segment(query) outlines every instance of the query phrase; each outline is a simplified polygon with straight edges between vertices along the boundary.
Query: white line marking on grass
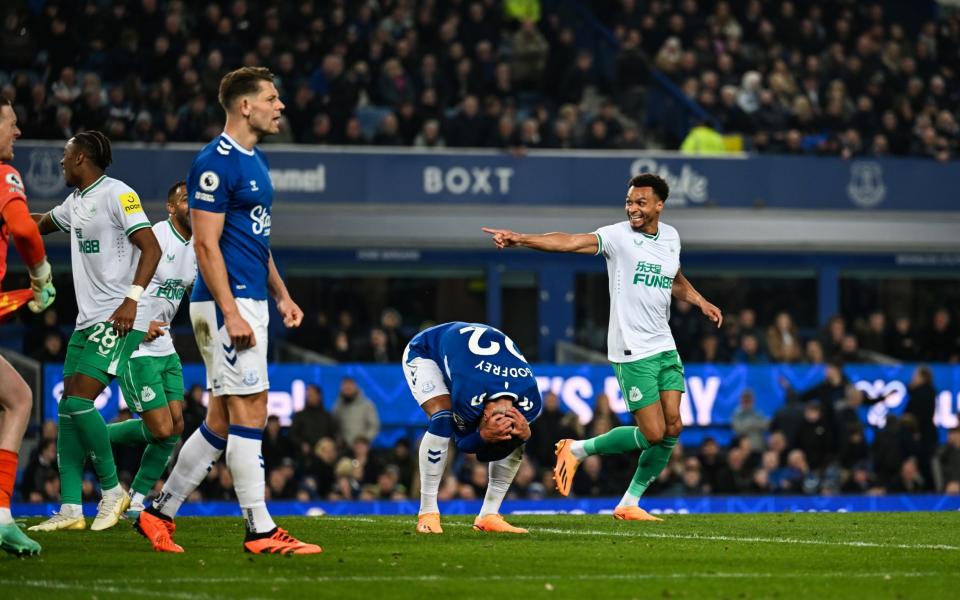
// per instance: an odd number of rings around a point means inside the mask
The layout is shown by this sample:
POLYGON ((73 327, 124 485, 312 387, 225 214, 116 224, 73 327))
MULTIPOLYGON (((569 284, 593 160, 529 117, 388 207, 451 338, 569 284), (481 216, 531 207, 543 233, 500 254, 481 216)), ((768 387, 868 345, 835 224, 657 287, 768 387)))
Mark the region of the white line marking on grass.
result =
POLYGON ((594 530, 583 530, 548 528, 541 528, 533 526, 531 533, 540 532, 573 535, 609 536, 618 537, 671 539, 684 540, 759 543, 796 544, 880 548, 913 549, 960 550, 960 546, 944 544, 902 544, 861 541, 837 541, 785 538, 745 537, 718 535, 684 534, 677 534, 646 532, 625 532, 594 530))
MULTIPOLYGON (((199 585, 215 585, 235 583, 257 583, 266 585, 314 583, 326 583, 421 582, 472 581, 542 581, 667 580, 696 578, 701 579, 812 579, 854 578, 865 579, 943 577, 946 573, 918 572, 830 572, 796 573, 734 572, 697 572, 691 573, 629 573, 597 574, 491 575, 446 575, 442 574, 418 575, 326 576, 308 576, 273 578, 249 578, 239 577, 221 578, 191 577, 152 579, 98 579, 88 583, 99 585, 116 583, 165 584, 180 583, 199 585)), ((188 597, 197 598, 196 594, 176 594, 177 598, 188 597)), ((52 587, 60 584, 44 584, 52 587)))
MULTIPOLYGON (((123 579, 95 581, 83 583, 74 583, 38 580, 0 580, 0 586, 18 586, 56 590, 74 590, 84 592, 126 595, 131 596, 169 598, 179 600, 197 600, 207 599, 212 600, 217 597, 194 593, 182 593, 150 590, 146 591, 140 588, 126 587, 117 587, 110 584, 128 584, 135 580, 123 579)), ((165 581, 157 579, 152 581, 158 583, 165 581)))

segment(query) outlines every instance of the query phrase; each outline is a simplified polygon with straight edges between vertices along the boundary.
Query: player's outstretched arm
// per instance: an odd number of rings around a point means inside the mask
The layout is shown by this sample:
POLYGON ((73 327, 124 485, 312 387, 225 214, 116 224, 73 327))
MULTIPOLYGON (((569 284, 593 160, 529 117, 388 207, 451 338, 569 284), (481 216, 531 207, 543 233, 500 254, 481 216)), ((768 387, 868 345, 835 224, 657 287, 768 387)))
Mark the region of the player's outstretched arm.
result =
POLYGON ((24 201, 11 201, 6 204, 0 212, 0 220, 6 223, 10 234, 19 253, 28 267, 34 299, 28 303, 28 308, 35 313, 40 313, 51 305, 56 297, 56 292, 52 279, 52 269, 47 259, 44 245, 36 222, 30 214, 24 201))
POLYGON ((273 259, 271 251, 269 256, 268 267, 268 287, 272 296, 276 301, 278 310, 282 317, 284 325, 288 328, 299 327, 303 318, 303 312, 300 308, 293 300, 281 277, 273 259))
POLYGON ((48 211, 47 213, 31 213, 30 216, 37 225, 40 235, 46 235, 54 232, 61 231, 54 222, 51 215, 48 211))
POLYGON ((672 289, 672 295, 677 298, 699 307, 705 316, 715 323, 718 328, 722 325, 723 317, 721 310, 703 297, 679 270, 674 279, 672 289))
POLYGON ((537 250, 549 252, 576 253, 596 255, 599 250, 599 243, 596 235, 592 233, 580 234, 573 234, 558 232, 553 232, 541 234, 523 234, 504 229, 496 229, 483 227, 482 231, 491 235, 494 243, 498 249, 517 247, 525 247, 537 250))
POLYGON ((195 251, 199 270, 206 285, 223 315, 228 335, 238 351, 249 349, 256 344, 255 334, 249 324, 240 315, 235 298, 230 289, 225 262, 219 244, 225 222, 225 214, 203 210, 191 209, 191 218, 195 251))

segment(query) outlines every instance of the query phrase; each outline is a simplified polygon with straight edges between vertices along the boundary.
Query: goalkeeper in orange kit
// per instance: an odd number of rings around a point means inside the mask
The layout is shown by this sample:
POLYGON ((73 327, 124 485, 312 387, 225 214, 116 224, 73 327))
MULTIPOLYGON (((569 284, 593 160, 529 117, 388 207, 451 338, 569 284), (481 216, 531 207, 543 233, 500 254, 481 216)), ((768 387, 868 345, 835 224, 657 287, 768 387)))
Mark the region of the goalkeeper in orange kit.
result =
MULTIPOLYGON (((15 168, 6 163, 12 160, 14 142, 20 135, 15 113, 8 99, 0 95, 0 285, 6 272, 8 238, 12 237, 18 252, 28 265, 32 284, 33 299, 27 303, 32 312, 41 312, 53 303, 55 295, 51 271, 37 226, 29 215, 23 182, 15 168)), ((32 394, 27 384, 5 359, 0 356, 0 548, 16 555, 35 555, 41 551, 40 545, 25 535, 13 520, 10 507, 17 470, 18 454, 23 436, 27 426, 32 406, 32 394)))

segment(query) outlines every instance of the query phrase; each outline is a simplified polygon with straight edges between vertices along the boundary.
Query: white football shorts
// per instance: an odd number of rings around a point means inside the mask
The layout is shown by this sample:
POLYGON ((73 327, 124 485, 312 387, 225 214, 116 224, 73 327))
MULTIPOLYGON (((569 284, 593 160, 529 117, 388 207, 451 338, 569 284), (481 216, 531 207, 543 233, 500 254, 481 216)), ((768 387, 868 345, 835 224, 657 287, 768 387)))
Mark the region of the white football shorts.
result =
POLYGON ((253 329, 256 341, 254 347, 238 352, 227 333, 222 314, 214 301, 190 302, 190 315, 197 343, 206 368, 207 386, 215 396, 232 395, 250 395, 269 389, 267 362, 269 311, 267 301, 237 297, 236 302, 241 315, 253 329))
POLYGON ((403 360, 403 371, 410 390, 420 407, 429 400, 438 396, 450 394, 445 382, 439 365, 433 360, 418 356, 412 352, 409 345, 404 349, 403 360))

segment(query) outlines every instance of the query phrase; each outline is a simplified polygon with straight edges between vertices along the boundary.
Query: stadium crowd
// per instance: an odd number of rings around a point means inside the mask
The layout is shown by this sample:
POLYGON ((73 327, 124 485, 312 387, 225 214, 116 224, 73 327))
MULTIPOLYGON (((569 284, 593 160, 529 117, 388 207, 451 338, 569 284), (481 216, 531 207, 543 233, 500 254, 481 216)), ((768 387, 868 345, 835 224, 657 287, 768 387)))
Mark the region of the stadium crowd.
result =
MULTIPOLYGON (((676 301, 671 316, 671 327, 680 353, 687 362, 760 364, 771 363, 799 363, 820 364, 832 360, 848 363, 873 363, 893 360, 907 362, 920 361, 954 363, 960 362, 960 331, 957 312, 944 307, 935 310, 926 322, 916 323, 907 315, 890 316, 877 309, 865 317, 851 320, 836 314, 822 330, 800 330, 789 311, 777 313, 769 323, 759 322, 755 309, 747 308, 725 314, 723 328, 718 331, 705 322, 698 310, 683 301, 676 301)), ((292 342, 341 362, 397 363, 408 340, 419 330, 434 323, 427 321, 414 328, 396 309, 388 308, 381 312, 378 319, 361 319, 351 310, 339 310, 333 320, 324 310, 312 313, 300 329, 290 337, 292 342)), ((578 342, 599 351, 605 351, 606 328, 593 326, 578 336, 578 342)))
POLYGON ((0 92, 13 101, 26 138, 63 140, 83 129, 103 129, 111 139, 152 143, 208 141, 222 130, 222 115, 216 102, 217 86, 224 72, 239 65, 263 65, 274 70, 286 106, 283 131, 273 142, 358 145, 441 147, 637 149, 680 146, 678 135, 667 125, 674 109, 696 114, 695 103, 722 132, 741 135, 755 152, 852 156, 911 155, 947 161, 958 152, 960 99, 955 76, 960 58, 960 12, 911 26, 886 13, 882 2, 780 0, 610 0, 586 2, 593 15, 576 17, 537 0, 406 0, 188 3, 180 1, 143 0, 139 2, 75 2, 7 3, 0 42, 0 92), (652 90, 684 99, 668 108, 647 111, 647 95, 652 90))

